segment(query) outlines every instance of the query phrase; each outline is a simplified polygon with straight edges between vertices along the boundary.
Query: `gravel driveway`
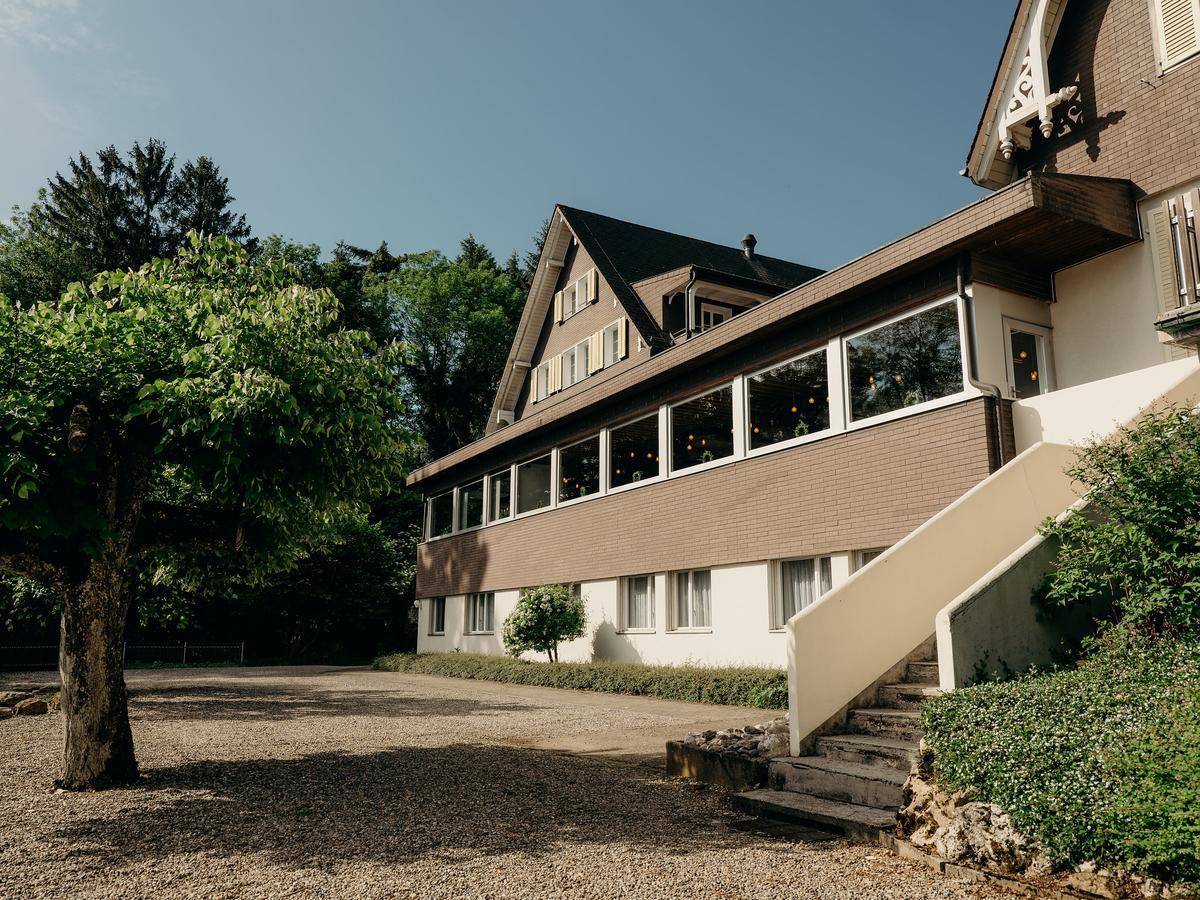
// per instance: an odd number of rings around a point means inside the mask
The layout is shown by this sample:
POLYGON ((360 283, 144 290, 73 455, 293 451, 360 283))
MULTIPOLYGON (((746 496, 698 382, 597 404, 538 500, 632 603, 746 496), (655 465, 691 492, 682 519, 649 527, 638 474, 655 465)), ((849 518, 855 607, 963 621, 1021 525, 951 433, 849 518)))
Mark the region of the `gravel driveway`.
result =
POLYGON ((952 881, 876 848, 823 839, 796 829, 762 829, 727 810, 716 792, 668 779, 657 768, 631 761, 697 723, 743 724, 764 717, 761 712, 350 669, 306 668, 130 672, 132 724, 145 780, 134 789, 79 795, 51 793, 61 741, 59 714, 0 721, 0 898, 197 898, 572 897, 950 898, 1010 896, 994 888, 952 881))

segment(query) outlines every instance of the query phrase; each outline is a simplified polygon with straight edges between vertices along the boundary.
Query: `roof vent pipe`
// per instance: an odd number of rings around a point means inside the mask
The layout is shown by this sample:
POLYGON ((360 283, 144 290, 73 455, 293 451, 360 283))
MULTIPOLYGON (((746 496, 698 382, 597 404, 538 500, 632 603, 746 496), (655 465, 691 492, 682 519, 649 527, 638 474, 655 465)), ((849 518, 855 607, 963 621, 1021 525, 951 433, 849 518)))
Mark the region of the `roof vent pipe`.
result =
POLYGON ((749 260, 754 258, 754 253, 757 241, 754 235, 749 233, 744 235, 741 242, 743 247, 744 256, 749 260))

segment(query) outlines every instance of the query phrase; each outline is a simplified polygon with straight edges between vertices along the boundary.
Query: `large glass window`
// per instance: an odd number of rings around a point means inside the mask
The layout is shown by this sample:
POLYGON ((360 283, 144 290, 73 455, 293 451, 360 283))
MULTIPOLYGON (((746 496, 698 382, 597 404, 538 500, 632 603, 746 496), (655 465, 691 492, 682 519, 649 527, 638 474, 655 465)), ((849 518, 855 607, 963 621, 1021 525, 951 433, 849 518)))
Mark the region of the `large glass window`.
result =
POLYGON ((547 507, 551 502, 551 457, 547 455, 521 464, 517 468, 517 513, 523 513, 547 507))
POLYGON ((818 598, 830 590, 832 586, 832 562, 830 557, 787 560, 779 562, 779 582, 773 607, 771 628, 782 629, 791 617, 814 602, 818 598))
POLYGON ((702 629, 711 627, 711 572, 706 570, 675 572, 674 613, 673 628, 678 629, 702 629))
POLYGON ((485 593, 477 593, 469 595, 467 602, 468 607, 467 618, 470 633, 490 633, 494 631, 494 593, 489 592, 485 593))
POLYGON ((600 441, 599 435, 559 450, 559 503, 598 493, 600 488, 599 471, 600 441))
POLYGON ((432 497, 429 503, 430 508, 428 537, 436 537, 452 533, 454 523, 453 502, 453 491, 432 497))
POLYGON ((755 449, 824 430, 829 427, 828 375, 825 350, 820 350, 747 378, 748 392, 749 449, 755 449))
POLYGON ((660 472, 659 451, 659 417, 655 414, 610 430, 609 467, 609 487, 617 487, 656 477, 660 472))
POLYGON ((483 522, 484 500, 484 486, 482 479, 459 489, 459 530, 463 530, 481 526, 483 522))
POLYGON ((489 480, 489 497, 488 522, 507 519, 511 513, 511 472, 508 468, 490 475, 489 480))
POLYGON ((650 630, 654 628, 654 575, 641 575, 624 579, 624 592, 622 600, 621 624, 622 630, 650 630))
POLYGON ((957 302, 949 301, 845 341, 849 384, 851 420, 856 421, 958 393, 964 390, 957 302))
POLYGON ((429 612, 428 633, 431 635, 442 635, 445 631, 445 611, 446 597, 440 597, 429 600, 429 612))
POLYGON ((671 408, 672 470, 676 471, 732 455, 734 451, 733 432, 733 397, 732 386, 726 386, 671 408))

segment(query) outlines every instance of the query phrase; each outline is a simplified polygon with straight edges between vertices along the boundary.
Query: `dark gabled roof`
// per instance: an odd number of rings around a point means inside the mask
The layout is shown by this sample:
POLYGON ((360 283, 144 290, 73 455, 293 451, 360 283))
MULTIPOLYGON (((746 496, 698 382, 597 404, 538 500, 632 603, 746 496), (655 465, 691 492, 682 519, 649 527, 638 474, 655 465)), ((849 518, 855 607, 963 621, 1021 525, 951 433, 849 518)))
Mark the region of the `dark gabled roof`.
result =
POLYGON ((603 215, 560 205, 559 209, 593 256, 599 252, 605 256, 618 276, 627 286, 646 278, 686 266, 695 266, 784 290, 794 287, 822 274, 824 270, 776 258, 757 254, 748 260, 741 247, 731 247, 624 221, 603 215))

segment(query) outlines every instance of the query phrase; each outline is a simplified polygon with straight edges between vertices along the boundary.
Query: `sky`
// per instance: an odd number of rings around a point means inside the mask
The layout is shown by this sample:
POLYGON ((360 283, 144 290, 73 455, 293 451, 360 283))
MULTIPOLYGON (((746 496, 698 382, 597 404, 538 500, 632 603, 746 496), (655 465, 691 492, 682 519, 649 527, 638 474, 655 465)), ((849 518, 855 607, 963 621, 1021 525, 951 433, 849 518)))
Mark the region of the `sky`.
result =
POLYGON ((256 235, 276 234, 329 249, 339 240, 372 248, 385 239, 394 252, 437 248, 451 254, 470 232, 501 257, 530 248, 534 232, 558 202, 736 247, 745 231, 758 236, 758 252, 829 269, 973 201, 984 193, 960 175, 1015 6, 1015 0, 860 0, 852 3, 680 0, 425 2, 270 0, 0 0, 0 208, 30 204, 40 186, 74 154, 160 137, 180 161, 204 154, 216 160, 256 235))

